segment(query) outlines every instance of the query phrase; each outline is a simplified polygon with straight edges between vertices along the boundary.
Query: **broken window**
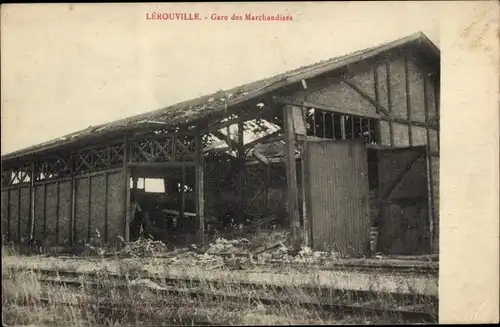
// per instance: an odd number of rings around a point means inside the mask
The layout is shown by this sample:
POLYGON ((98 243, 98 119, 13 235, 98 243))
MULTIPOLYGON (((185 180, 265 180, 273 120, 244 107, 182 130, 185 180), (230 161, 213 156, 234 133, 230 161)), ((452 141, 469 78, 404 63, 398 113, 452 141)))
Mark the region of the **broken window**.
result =
POLYGON ((375 144, 378 142, 377 135, 377 119, 359 116, 343 114, 311 108, 307 110, 306 118, 307 128, 307 135, 310 136, 321 138, 337 140, 350 139, 364 139, 367 144, 375 144))

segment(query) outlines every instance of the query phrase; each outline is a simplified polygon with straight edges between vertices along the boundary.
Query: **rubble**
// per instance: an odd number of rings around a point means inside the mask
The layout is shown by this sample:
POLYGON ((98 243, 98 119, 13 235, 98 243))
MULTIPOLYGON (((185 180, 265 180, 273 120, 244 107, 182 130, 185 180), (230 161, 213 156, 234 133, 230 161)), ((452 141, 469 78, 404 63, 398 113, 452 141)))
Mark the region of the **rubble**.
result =
POLYGON ((155 257, 162 258, 166 263, 187 266, 202 265, 209 269, 224 267, 231 269, 244 269, 250 265, 272 263, 304 263, 319 264, 326 263, 330 260, 338 259, 338 255, 333 252, 314 251, 308 247, 303 247, 298 251, 294 251, 290 244, 290 235, 288 231, 280 230, 276 231, 266 232, 229 239, 220 236, 212 242, 200 248, 193 244, 188 247, 172 249, 162 242, 147 238, 141 238, 134 242, 125 243, 121 249, 112 253, 102 249, 96 249, 95 254, 104 255, 117 255, 121 257, 155 257))

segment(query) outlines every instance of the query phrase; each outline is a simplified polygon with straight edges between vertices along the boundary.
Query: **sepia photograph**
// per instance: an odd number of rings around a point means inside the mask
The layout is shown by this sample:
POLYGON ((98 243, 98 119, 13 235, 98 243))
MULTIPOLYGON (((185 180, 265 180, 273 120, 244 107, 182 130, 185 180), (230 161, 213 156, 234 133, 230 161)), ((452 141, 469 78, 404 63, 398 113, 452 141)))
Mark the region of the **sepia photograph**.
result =
POLYGON ((101 326, 371 324, 434 324, 439 322, 440 221, 440 144, 441 40, 437 11, 431 3, 340 3, 182 4, 59 4, 2 6, 2 154, 1 158, 2 318, 3 326, 101 326))

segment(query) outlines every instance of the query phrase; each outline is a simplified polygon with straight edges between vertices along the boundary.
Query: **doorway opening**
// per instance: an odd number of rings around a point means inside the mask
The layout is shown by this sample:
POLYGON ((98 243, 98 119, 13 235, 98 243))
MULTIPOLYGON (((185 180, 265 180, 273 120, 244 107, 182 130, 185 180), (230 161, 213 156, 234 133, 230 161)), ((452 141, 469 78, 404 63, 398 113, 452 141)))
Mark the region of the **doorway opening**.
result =
POLYGON ((146 168, 131 168, 130 198, 131 208, 130 239, 135 242, 140 237, 148 237, 175 246, 196 243, 198 226, 196 210, 194 179, 194 167, 171 167, 158 169, 146 168))

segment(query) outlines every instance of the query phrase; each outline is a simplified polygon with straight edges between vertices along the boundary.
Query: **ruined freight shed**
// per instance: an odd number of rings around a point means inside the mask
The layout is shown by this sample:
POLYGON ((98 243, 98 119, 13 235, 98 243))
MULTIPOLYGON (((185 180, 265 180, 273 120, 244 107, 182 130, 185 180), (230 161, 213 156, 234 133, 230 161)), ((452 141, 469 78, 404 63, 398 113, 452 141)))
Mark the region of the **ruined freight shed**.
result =
MULTIPOLYGON (((291 230, 295 246, 306 244, 319 249, 333 249, 342 253, 366 255, 369 251, 370 230, 378 230, 378 246, 375 251, 390 254, 421 254, 438 252, 439 118, 439 98, 440 52, 421 32, 393 42, 335 58, 259 81, 129 118, 93 127, 44 143, 2 156, 2 236, 4 242, 20 243, 29 240, 43 243, 46 247, 57 246, 67 247, 89 241, 97 230, 106 243, 121 235, 127 241, 133 239, 133 213, 130 203, 140 197, 137 181, 139 177, 164 178, 166 194, 177 194, 174 203, 181 221, 190 217, 190 223, 184 224, 181 234, 190 235, 186 241, 206 242, 208 218, 218 219, 217 204, 229 201, 226 194, 231 194, 233 202, 239 203, 237 223, 245 223, 244 211, 251 207, 256 218, 283 213, 286 227, 291 230), (250 141, 244 140, 249 121, 260 126, 271 124, 278 129, 250 141), (260 205, 262 200, 274 199, 275 208, 260 205), (272 155, 258 150, 266 146, 277 149, 272 155), (223 147, 213 147, 214 140, 224 143, 223 147)), ((162 226, 167 233, 172 226, 162 226)))

